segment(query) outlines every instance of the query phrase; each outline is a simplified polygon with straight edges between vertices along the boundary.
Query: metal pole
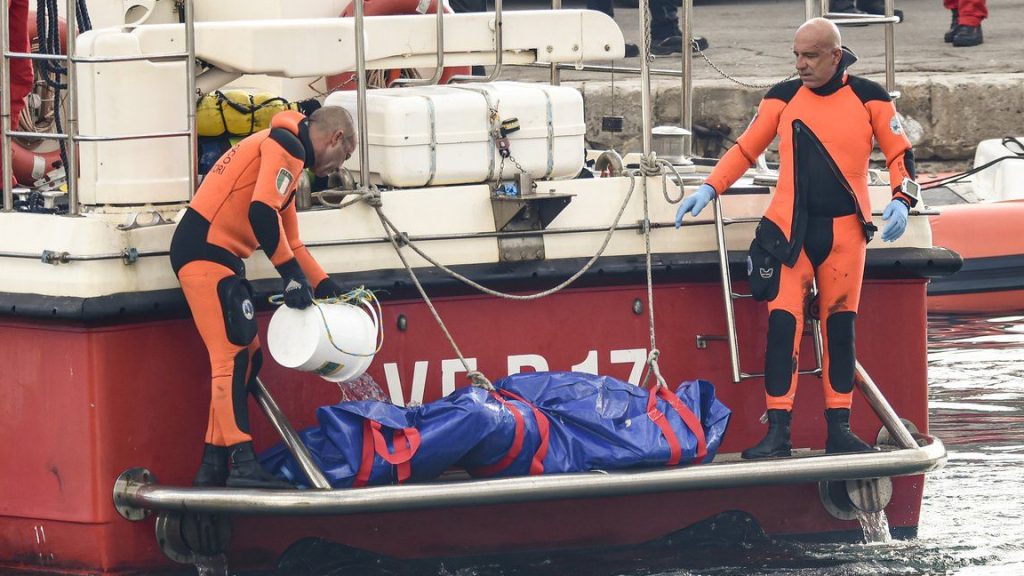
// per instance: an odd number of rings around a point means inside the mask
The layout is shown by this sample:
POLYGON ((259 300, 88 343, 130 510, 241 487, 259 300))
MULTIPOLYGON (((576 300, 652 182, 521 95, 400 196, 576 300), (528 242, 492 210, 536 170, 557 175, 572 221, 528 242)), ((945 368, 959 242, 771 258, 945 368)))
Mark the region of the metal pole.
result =
POLYGON ((307 449, 285 415, 278 406, 261 380, 257 377, 252 387, 251 392, 293 456, 314 488, 327 491, 331 487, 321 471, 313 460, 307 449))
POLYGON ((683 24, 682 29, 683 35, 681 105, 681 125, 688 133, 684 138, 683 156, 688 157, 692 156, 692 92, 693 88, 692 79, 692 50, 693 32, 692 28, 693 6, 693 0, 683 0, 683 24))
POLYGON ((189 130, 188 145, 189 150, 188 159, 188 200, 192 199, 196 190, 197 170, 197 133, 196 104, 197 98, 196 79, 195 37, 193 0, 186 0, 184 4, 186 53, 187 93, 188 132, 189 130))
MULTIPOLYGON (((558 65, 554 63, 551 63, 550 68, 550 84, 556 86, 560 85, 560 71, 558 65)), ((552 10, 560 10, 562 7, 562 0, 552 0, 552 10)))
MULTIPOLYGON (((894 31, 895 24, 891 21, 885 23, 885 68, 886 90, 891 94, 895 92, 895 65, 894 60, 895 54, 894 35, 894 31)), ((894 14, 894 0, 885 0, 884 6, 886 18, 891 18, 894 14)))
POLYGON ((355 0, 355 15, 356 21, 355 25, 357 70, 357 105, 358 143, 360 174, 360 190, 365 191, 370 190, 368 158, 366 92, 366 71, 364 25, 364 0, 355 0))
POLYGON ((452 77, 451 82, 491 82, 498 78, 502 70, 503 64, 503 17, 502 0, 495 0, 495 65, 489 75, 485 77, 474 76, 470 75, 461 75, 452 77))
POLYGON ((859 361, 855 360, 856 380, 867 401, 897 444, 901 448, 918 448, 917 442, 870 377, 859 361))
POLYGON ((724 224, 720 197, 716 195, 713 201, 715 228, 722 284, 723 296, 726 316, 728 341, 733 382, 738 384, 741 380, 738 342, 733 301, 731 279, 725 235, 724 224))
POLYGON ((650 67, 649 57, 650 51, 650 29, 651 21, 649 0, 641 0, 640 5, 641 64, 641 81, 642 131, 643 157, 648 157, 652 150, 652 127, 653 122, 651 104, 650 67))
POLYGON ((436 65, 433 75, 427 79, 400 78, 395 80, 393 84, 411 86, 432 85, 437 84, 440 80, 444 70, 444 59, 445 55, 444 44, 444 11, 440 1, 441 0, 437 0, 436 17, 436 42, 437 46, 436 65))
POLYGON ((9 2, 0 0, 0 46, 2 58, 0 65, 0 124, 0 162, 2 166, 0 173, 2 180, 3 202, 3 211, 8 212, 13 211, 13 190, 11 185, 12 173, 12 145, 8 133, 11 127, 11 104, 10 100, 11 84, 9 63, 10 41, 8 32, 9 28, 9 2))
MULTIPOLYGON (((823 376, 823 358, 824 344, 821 330, 820 315, 820 308, 818 312, 818 318, 811 318, 813 340, 817 369, 822 371, 821 375, 823 376)), ((811 297, 817 296, 818 292, 816 283, 816 279, 812 278, 812 288, 811 297)), ((819 306, 820 307, 820 299, 819 306)))
MULTIPOLYGON (((67 61, 66 65, 67 75, 68 105, 66 113, 66 148, 67 162, 65 167, 68 192, 68 215, 75 216, 80 214, 78 190, 78 164, 77 149, 78 123, 77 66, 72 59, 76 53, 77 19, 77 0, 67 0, 66 5, 67 37, 66 41, 67 61)), ((55 102, 54 106, 59 106, 60 102, 55 102)))

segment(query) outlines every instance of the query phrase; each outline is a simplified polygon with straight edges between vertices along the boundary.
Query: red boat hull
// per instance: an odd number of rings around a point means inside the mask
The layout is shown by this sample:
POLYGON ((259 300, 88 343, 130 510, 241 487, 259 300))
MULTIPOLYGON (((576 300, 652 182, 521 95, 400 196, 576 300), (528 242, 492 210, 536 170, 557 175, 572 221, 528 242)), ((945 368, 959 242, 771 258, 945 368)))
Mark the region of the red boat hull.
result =
MULTIPOLYGON (((97 572, 115 572, 172 566, 155 544, 152 518, 134 523, 121 519, 110 501, 115 478, 126 469, 143 465, 163 484, 188 485, 199 461, 209 401, 209 367, 205 350, 189 318, 98 326, 13 319, 0 320, 0 392, 4 442, 0 444, 0 562, 25 568, 97 572)), ((835 520, 820 505, 815 484, 463 508, 340 517, 234 518, 230 556, 233 567, 268 564, 296 539, 312 535, 397 557, 425 557, 633 543, 651 540, 727 510, 749 511, 769 534, 802 534, 857 530, 857 523, 835 520)), ((507 374, 510 355, 553 371, 583 366, 627 380, 648 352, 647 311, 634 312, 634 301, 646 302, 643 285, 568 290, 538 301, 512 302, 477 296, 442 297, 435 303, 463 351, 492 380, 507 374)), ((675 283, 654 288, 662 372, 673 383, 700 377, 716 383, 718 396, 735 412, 721 452, 735 452, 755 443, 765 431, 758 419, 764 409, 763 388, 758 380, 732 384, 726 343, 712 340, 705 350, 695 347, 696 336, 725 334, 720 287, 714 283, 675 283)), ((927 432, 925 280, 870 280, 865 283, 858 327, 858 356, 901 416, 927 432)), ((423 304, 417 301, 385 302, 386 341, 369 372, 394 396, 431 401, 450 385, 466 383, 455 357, 423 304), (396 329, 400 315, 405 317, 406 330, 396 329)), ((263 372, 265 382, 297 429, 314 424, 314 407, 338 401, 338 388, 315 377, 285 370, 269 361, 263 372)), ((825 440, 820 379, 802 376, 794 414, 793 446, 821 448, 825 440)), ((745 299, 736 303, 744 370, 757 372, 763 361, 767 317, 763 305, 745 299)), ((923 489, 921 477, 894 479, 894 494, 887 511, 893 528, 916 528, 923 489)), ((872 441, 882 426, 861 397, 855 396, 853 429, 872 441)), ((275 440, 275 433, 250 404, 257 447, 263 450, 275 440)), ((814 361, 809 337, 801 350, 805 367, 814 361)), ((263 334, 269 314, 261 315, 263 334)))

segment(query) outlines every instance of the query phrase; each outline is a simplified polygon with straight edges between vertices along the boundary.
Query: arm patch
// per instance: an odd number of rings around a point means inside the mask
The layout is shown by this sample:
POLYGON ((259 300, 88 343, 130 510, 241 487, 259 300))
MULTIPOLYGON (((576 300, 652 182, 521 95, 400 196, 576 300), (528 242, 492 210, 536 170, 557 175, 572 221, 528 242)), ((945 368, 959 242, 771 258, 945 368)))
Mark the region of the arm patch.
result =
POLYGON ((891 98, 885 88, 876 82, 861 77, 850 75, 848 78, 848 84, 855 94, 857 95, 861 102, 865 104, 871 101, 891 102, 891 98))
POLYGON ((272 128, 268 137, 277 143, 290 155, 300 160, 304 161, 306 151, 298 137, 293 134, 289 131, 283 128, 272 128))

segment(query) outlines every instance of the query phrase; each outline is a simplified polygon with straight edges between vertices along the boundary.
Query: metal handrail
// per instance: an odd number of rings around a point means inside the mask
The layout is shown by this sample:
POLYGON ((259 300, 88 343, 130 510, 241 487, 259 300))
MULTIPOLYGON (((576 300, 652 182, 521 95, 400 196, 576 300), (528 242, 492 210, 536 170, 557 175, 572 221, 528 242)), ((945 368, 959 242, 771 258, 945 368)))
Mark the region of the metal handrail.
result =
POLYGON ((692 28, 693 6, 693 0, 683 0, 683 14, 682 29, 683 39, 682 52, 681 109, 680 125, 688 134, 684 137, 683 156, 688 157, 692 156, 692 144, 693 140, 692 131, 692 90, 693 86, 692 75, 692 52, 693 32, 692 28))
POLYGON ((434 85, 438 83, 443 75, 444 67, 444 27, 443 23, 444 17, 444 12, 441 0, 435 0, 437 5, 436 10, 436 41, 437 45, 436 66, 433 74, 429 79, 402 78, 396 79, 393 84, 408 86, 417 86, 434 85))
POLYGON ((469 75, 461 75, 453 76, 449 82, 492 82, 500 75, 503 65, 503 33, 502 0, 495 0, 495 26, 494 30, 495 38, 495 64, 490 74, 484 77, 469 75))
POLYGON ((269 420, 282 439, 285 445, 304 473, 311 486, 319 490, 326 490, 332 488, 321 470, 313 460, 307 448, 260 378, 256 377, 250 391, 269 420))
POLYGON ((360 177, 360 185, 359 190, 365 192, 370 190, 368 154, 368 132, 366 99, 367 81, 366 74, 364 0, 355 0, 355 7, 354 12, 355 20, 357 79, 357 126, 358 138, 357 145, 359 153, 360 177))
MULTIPOLYGON (((13 211, 12 156, 11 138, 64 141, 67 160, 65 168, 68 199, 68 215, 75 216, 80 214, 78 187, 78 142, 105 142, 180 137, 187 136, 189 140, 188 169, 188 199, 192 198, 196 189, 197 165, 196 112, 195 108, 196 82, 195 38, 193 0, 184 0, 186 52, 146 55, 99 57, 75 57, 77 35, 73 24, 69 26, 64 55, 11 52, 8 35, 9 15, 7 3, 0 7, 0 27, 3 31, 0 83, 1 92, 8 95, 10 88, 9 59, 25 59, 33 61, 65 61, 68 102, 64 133, 39 133, 11 130, 10 98, 4 97, 0 110, 0 156, 3 197, 3 212, 13 211), (78 128, 77 65, 82 63, 97 64, 139 61, 171 61, 186 60, 188 126, 187 130, 113 136, 79 135, 78 128)), ((77 21, 77 0, 67 0, 66 20, 73 23, 77 21)))
POLYGON ((116 482, 113 495, 117 510, 127 519, 137 521, 146 518, 139 510, 153 510, 248 515, 307 516, 345 515, 572 499, 580 499, 712 489, 720 489, 913 475, 921 474, 940 468, 947 459, 946 449, 938 438, 922 436, 923 445, 912 450, 893 449, 876 452, 821 456, 817 453, 781 459, 718 461, 703 465, 607 472, 600 471, 491 479, 482 479, 325 490, 270 490, 176 487, 153 484, 139 478, 153 478, 142 469, 127 470, 116 482))

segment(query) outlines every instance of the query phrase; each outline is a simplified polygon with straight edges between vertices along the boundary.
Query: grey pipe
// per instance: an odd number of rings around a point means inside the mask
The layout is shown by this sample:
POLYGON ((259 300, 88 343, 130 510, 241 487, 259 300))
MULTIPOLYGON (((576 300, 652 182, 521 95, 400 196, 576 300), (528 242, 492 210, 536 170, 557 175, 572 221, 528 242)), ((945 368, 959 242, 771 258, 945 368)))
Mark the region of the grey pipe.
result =
POLYGON ((653 144, 653 137, 652 132, 653 126, 650 78, 650 63, 647 58, 650 51, 650 34, 651 18, 649 6, 649 0, 641 0, 640 5, 641 64, 641 102, 642 124, 642 151, 645 158, 651 155, 653 144))
POLYGON ((365 41, 364 18, 364 0, 355 0, 355 23, 357 74, 357 122, 360 175, 360 191, 370 191, 368 156, 368 143, 367 138, 368 130, 367 121, 365 41))
MULTIPOLYGON (((556 86, 560 85, 560 69, 556 63, 550 63, 550 84, 556 86)), ((552 0, 552 10, 560 10, 562 7, 562 0, 552 0)))
POLYGON ((187 115, 188 136, 187 143, 189 151, 188 156, 188 200, 192 199, 195 193, 197 185, 197 151, 198 142, 197 130, 196 105, 199 98, 196 87, 196 68, 194 14, 193 0, 184 0, 186 58, 186 69, 187 115))
POLYGON ((395 80, 394 84, 409 86, 434 85, 439 82, 444 70, 444 60, 445 56, 444 43, 444 12, 441 0, 436 0, 437 4, 436 15, 436 41, 437 45, 436 64, 434 74, 429 79, 415 79, 411 78, 405 79, 400 78, 395 80))
POLYGON ((8 212, 13 211, 14 206, 13 197, 13 189, 11 185, 12 173, 12 160, 13 150, 9 135, 11 124, 11 104, 9 95, 11 88, 10 82, 9 53, 10 48, 8 31, 9 27, 9 2, 0 2, 0 35, 3 39, 0 43, 0 54, 2 58, 0 65, 0 124, 0 161, 2 168, 0 175, 2 179, 3 203, 3 211, 8 212))
POLYGON ((742 378, 740 367, 739 350, 733 301, 733 296, 724 226, 724 222, 720 197, 716 195, 713 201, 714 220, 720 271, 722 278, 723 301, 725 308, 727 331, 732 378, 734 383, 740 382, 742 378))
POLYGON ((322 472, 313 460, 307 449, 283 412, 274 400, 258 376, 250 391, 296 461, 313 487, 322 490, 327 490, 331 487, 322 472))
POLYGON ((856 376, 855 380, 870 405, 899 447, 904 448, 917 448, 918 445, 913 436, 880 391, 859 361, 855 361, 856 376))
POLYGON ((498 78, 501 72, 503 65, 503 29, 502 0, 495 0, 495 63, 494 67, 489 75, 485 77, 481 77, 469 75, 460 75, 452 77, 451 82, 491 82, 498 78))
POLYGON ((886 90, 891 94, 895 93, 896 88, 895 81, 895 45, 894 38, 895 34, 894 11, 894 0, 885 0, 884 5, 884 12, 885 16, 888 20, 885 24, 885 66, 886 90))
POLYGON ((268 490, 205 488, 180 488, 133 482, 118 483, 113 497, 122 506, 161 510, 254 515, 343 515, 559 500, 593 498, 711 489, 721 489, 921 474, 941 467, 946 461, 946 451, 940 439, 928 437, 922 448, 878 452, 751 461, 737 461, 691 466, 605 473, 598 472, 532 476, 501 479, 462 481, 332 490, 268 490))
POLYGON ((693 140, 692 129, 692 92, 693 88, 692 77, 692 50, 693 32, 692 28, 693 8, 693 0, 683 0, 683 36, 682 59, 681 104, 681 127, 689 132, 684 138, 683 156, 688 157, 692 156, 692 144, 693 140))
MULTIPOLYGON (((68 107, 65 120, 65 129, 67 136, 65 147, 67 158, 65 170, 68 193, 68 215, 75 216, 80 215, 80 206, 78 188, 78 143, 76 139, 78 135, 78 114, 77 65, 69 59, 66 69, 66 74, 68 90, 68 107)), ((77 18, 77 0, 66 0, 66 18, 67 24, 66 47, 67 53, 70 58, 76 55, 77 18)))

